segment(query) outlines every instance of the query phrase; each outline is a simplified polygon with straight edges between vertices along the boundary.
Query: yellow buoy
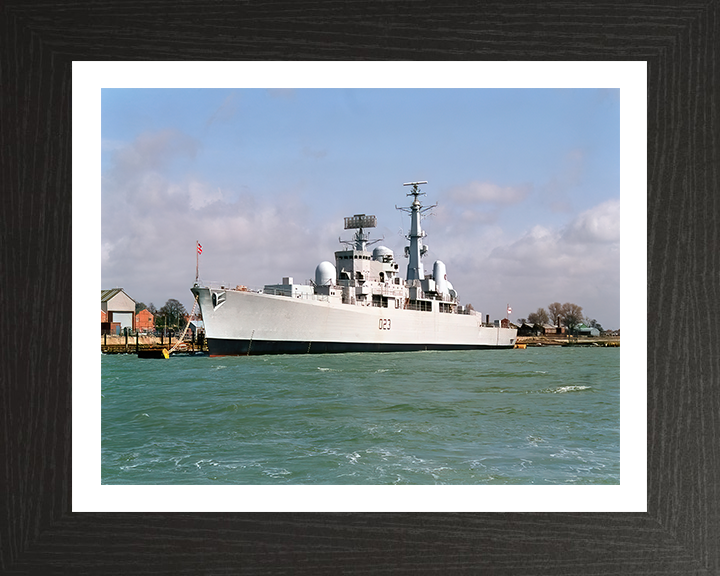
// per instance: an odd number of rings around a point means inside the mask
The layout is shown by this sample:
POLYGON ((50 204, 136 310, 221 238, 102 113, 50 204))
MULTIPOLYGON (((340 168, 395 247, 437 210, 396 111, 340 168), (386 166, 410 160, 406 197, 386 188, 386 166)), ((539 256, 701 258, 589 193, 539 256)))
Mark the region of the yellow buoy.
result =
POLYGON ((162 349, 162 353, 165 359, 169 359, 169 353, 167 349, 162 349))

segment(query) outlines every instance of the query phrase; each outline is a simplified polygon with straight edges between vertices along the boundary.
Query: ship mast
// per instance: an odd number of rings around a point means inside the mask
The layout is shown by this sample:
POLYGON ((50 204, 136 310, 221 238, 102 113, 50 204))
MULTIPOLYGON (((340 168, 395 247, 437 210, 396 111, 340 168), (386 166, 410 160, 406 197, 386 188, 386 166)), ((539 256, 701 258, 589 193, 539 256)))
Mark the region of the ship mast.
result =
POLYGON ((426 195, 420 192, 418 186, 422 184, 427 184, 427 181, 412 182, 406 183, 402 185, 414 187, 406 196, 413 196, 414 200, 409 208, 396 208, 411 214, 411 224, 410 233, 405 237, 410 241, 410 245, 405 248, 405 255, 409 258, 406 277, 407 282, 424 279, 424 269, 421 258, 427 251, 428 247, 424 245, 422 240, 427 234, 421 229, 421 215, 437 206, 437 204, 427 207, 423 207, 419 199, 419 195, 426 195))

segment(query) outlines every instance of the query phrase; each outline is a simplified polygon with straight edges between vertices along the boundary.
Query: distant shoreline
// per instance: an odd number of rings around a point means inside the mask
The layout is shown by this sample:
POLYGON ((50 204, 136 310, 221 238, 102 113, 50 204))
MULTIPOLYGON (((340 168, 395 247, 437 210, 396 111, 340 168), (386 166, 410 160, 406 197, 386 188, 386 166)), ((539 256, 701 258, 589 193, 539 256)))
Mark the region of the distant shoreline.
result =
POLYGON ((584 336, 575 336, 559 335, 557 336, 519 336, 517 339, 517 344, 524 344, 530 347, 555 346, 576 346, 620 347, 620 336, 600 336, 596 337, 584 336))
MULTIPOLYGON (((522 344, 528 347, 561 346, 583 346, 620 347, 620 338, 608 336, 593 337, 579 336, 572 337, 564 336, 521 336, 517 338, 517 344, 522 344)), ((136 336, 128 336, 127 344, 124 336, 101 336, 101 353, 132 353, 138 350, 163 347, 169 349, 168 338, 164 338, 161 345, 161 339, 157 336, 141 336, 136 344, 136 336)), ((191 344, 186 339, 184 348, 188 348, 193 351, 207 351, 207 343, 202 348, 191 344)), ((177 338, 172 338, 172 345, 177 344, 177 338)))

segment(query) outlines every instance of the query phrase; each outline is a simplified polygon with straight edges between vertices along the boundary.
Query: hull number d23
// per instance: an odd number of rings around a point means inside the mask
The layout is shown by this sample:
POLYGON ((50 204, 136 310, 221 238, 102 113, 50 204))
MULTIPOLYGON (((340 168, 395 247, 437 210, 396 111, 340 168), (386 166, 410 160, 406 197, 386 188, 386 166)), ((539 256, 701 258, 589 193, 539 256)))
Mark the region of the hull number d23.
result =
POLYGON ((382 330, 390 330, 391 328, 391 319, 379 319, 379 329, 382 330))

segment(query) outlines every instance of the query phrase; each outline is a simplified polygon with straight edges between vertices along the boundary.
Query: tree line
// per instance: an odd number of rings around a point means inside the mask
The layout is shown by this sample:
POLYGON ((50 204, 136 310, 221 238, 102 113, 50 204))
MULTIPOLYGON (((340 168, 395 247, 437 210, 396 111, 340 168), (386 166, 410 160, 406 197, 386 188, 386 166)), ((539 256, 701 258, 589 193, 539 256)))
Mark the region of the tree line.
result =
POLYGON ((518 322, 536 325, 551 324, 558 327, 564 326, 569 332, 573 332, 581 323, 603 332, 602 326, 594 319, 583 316, 583 310, 581 306, 573 303, 563 303, 555 302, 547 306, 547 310, 543 308, 538 308, 536 312, 530 313, 527 318, 521 318, 518 322))
POLYGON ((170 299, 158 310, 152 302, 146 306, 143 302, 136 303, 136 314, 146 308, 154 317, 155 330, 180 330, 184 328, 186 323, 186 318, 188 314, 183 304, 175 299, 170 299))

